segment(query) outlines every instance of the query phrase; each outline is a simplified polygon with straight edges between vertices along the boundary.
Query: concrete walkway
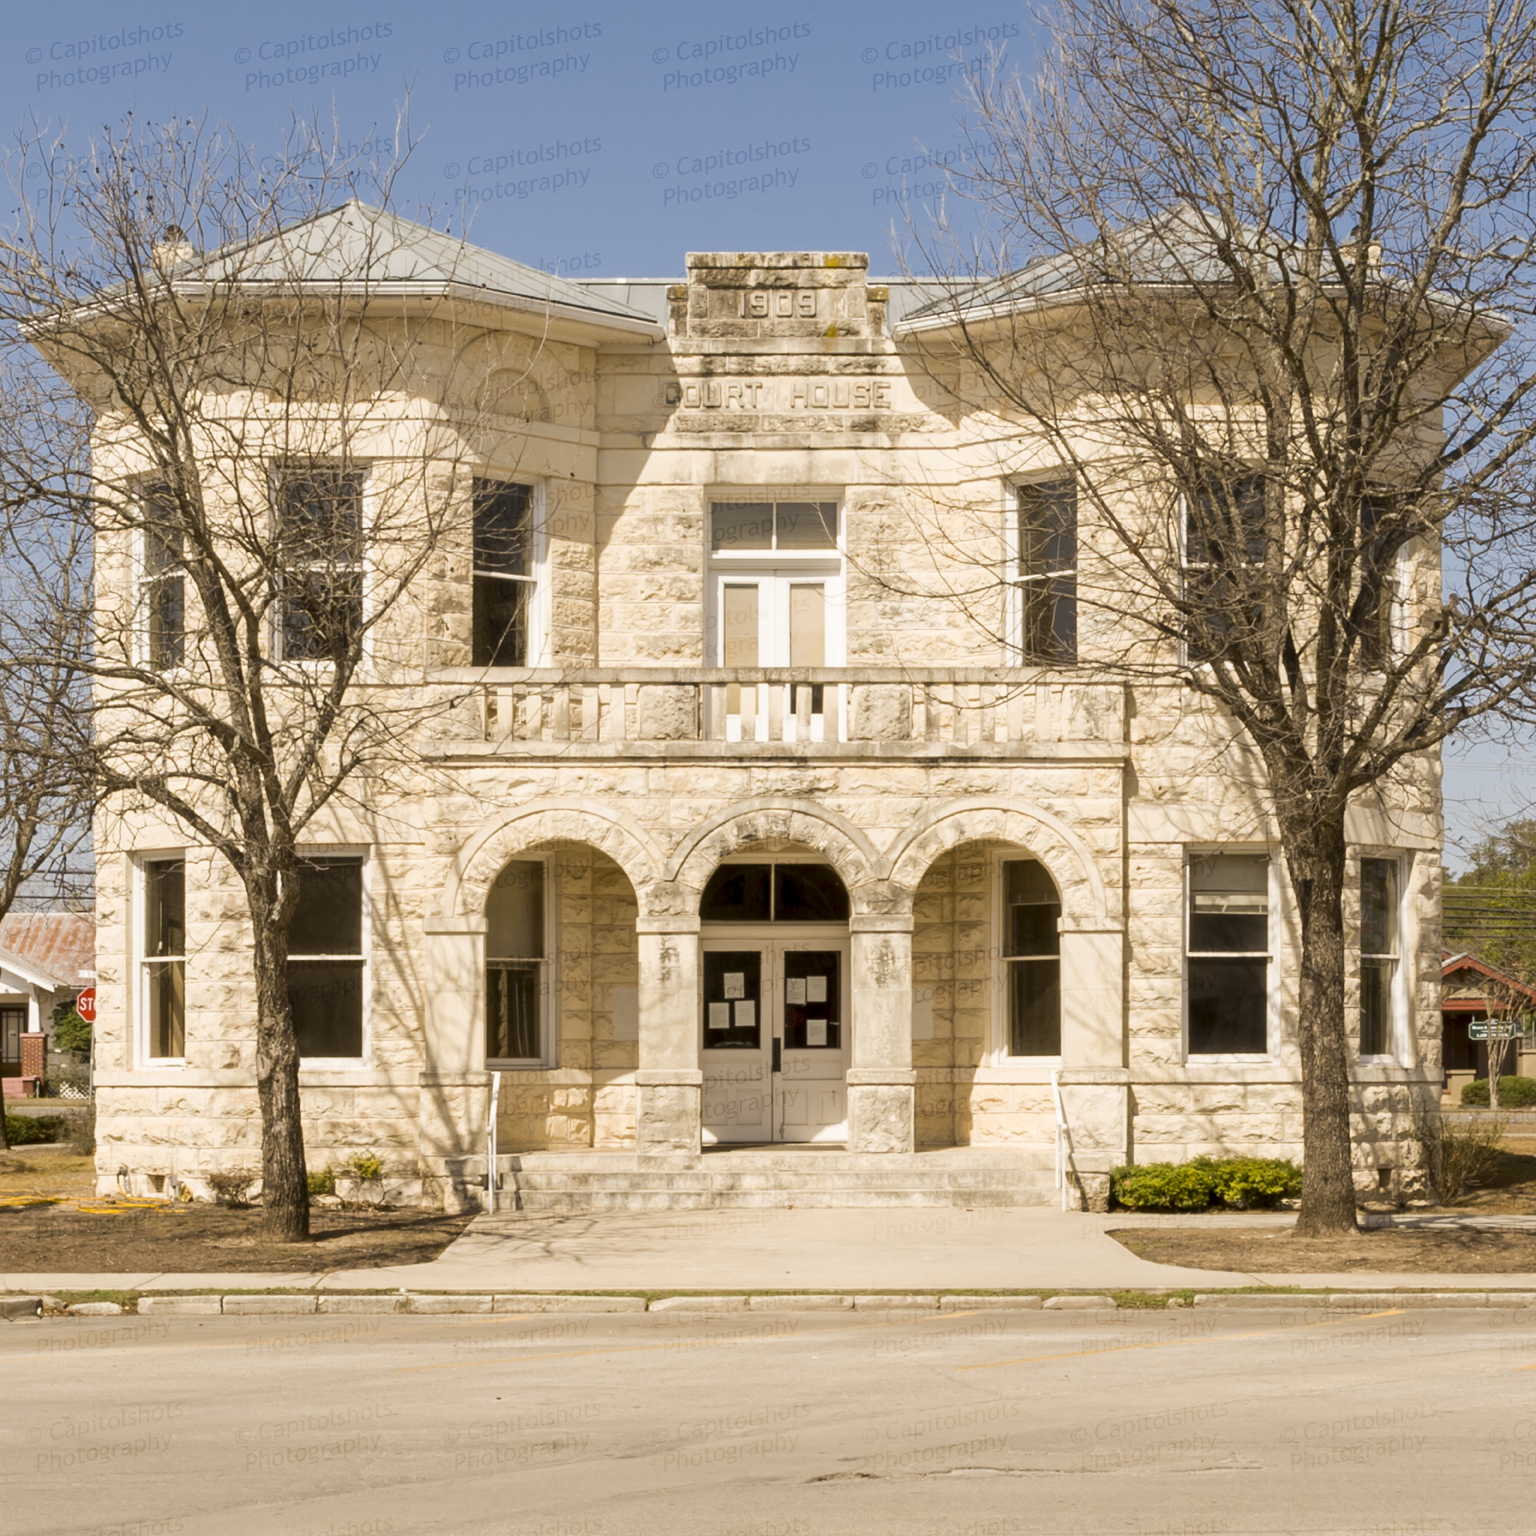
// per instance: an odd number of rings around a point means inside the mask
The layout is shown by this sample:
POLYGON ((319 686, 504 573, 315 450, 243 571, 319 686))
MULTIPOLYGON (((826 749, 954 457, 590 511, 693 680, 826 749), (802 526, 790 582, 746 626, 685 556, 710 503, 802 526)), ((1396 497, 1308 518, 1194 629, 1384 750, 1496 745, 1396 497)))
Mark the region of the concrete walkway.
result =
POLYGON ((965 1210, 878 1208, 481 1216, 438 1259, 422 1264, 353 1270, 204 1274, 2 1274, 0 1286, 7 1290, 399 1289, 416 1291, 793 1290, 916 1290, 1025 1289, 1108 1290, 1194 1287, 1203 1290, 1260 1285, 1371 1291, 1485 1288, 1536 1291, 1536 1274, 1289 1274, 1212 1271, 1151 1263, 1137 1257, 1106 1233, 1129 1226, 1205 1226, 1284 1227, 1291 1215, 1161 1217, 1085 1215, 1033 1207, 965 1210))

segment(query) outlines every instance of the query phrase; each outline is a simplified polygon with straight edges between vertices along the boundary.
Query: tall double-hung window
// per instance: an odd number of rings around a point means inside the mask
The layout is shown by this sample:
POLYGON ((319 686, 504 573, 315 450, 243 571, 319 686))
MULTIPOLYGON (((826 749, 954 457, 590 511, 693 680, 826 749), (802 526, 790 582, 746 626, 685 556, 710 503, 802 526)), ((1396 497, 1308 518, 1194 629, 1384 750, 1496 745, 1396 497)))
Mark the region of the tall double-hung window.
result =
POLYGON ((1013 1057, 1056 1057, 1061 1051, 1060 946, 1059 930, 1062 908, 1058 891, 1044 867, 1036 860, 1003 860, 1001 867, 1003 928, 1001 948, 1006 990, 1006 1055, 1013 1057))
POLYGON ((364 946, 364 860, 356 856, 325 856, 301 859, 298 872, 298 900, 289 930, 288 993, 301 1058, 361 1058, 364 1053, 364 1021, 368 962, 364 946))
POLYGON ((1268 1050, 1272 955, 1268 859, 1262 856, 1214 855, 1192 857, 1187 868, 1188 903, 1186 945, 1188 1055, 1265 1055, 1268 1050))
POLYGON ((1220 657, 1231 637, 1258 623, 1261 616, 1248 591, 1249 573, 1262 565, 1265 557, 1265 480, 1260 474, 1233 479, 1213 479, 1185 499, 1183 538, 1183 588, 1188 609, 1186 620, 1186 656, 1192 664, 1220 657))
POLYGON ((185 579, 183 561, 183 530, 168 488, 159 485, 149 487, 143 496, 140 571, 140 598, 145 637, 145 662, 153 671, 170 671, 182 665, 185 655, 185 579))
POLYGON ((276 636, 280 659, 290 661, 333 661, 344 657, 360 635, 363 622, 364 566, 363 471, 329 466, 307 466, 301 469, 280 466, 273 474, 278 605, 276 636))
POLYGON ((142 908, 140 1002, 143 1024, 141 1034, 145 1059, 152 1061, 179 1061, 185 1057, 186 906, 185 895, 185 862, 180 858, 146 860, 141 869, 142 908))
POLYGON ((529 666, 532 662, 530 641, 537 588, 532 486, 492 480, 476 480, 473 490, 473 590, 472 663, 477 666, 529 666))
POLYGON ((548 993, 546 946, 546 863, 538 860, 520 860, 509 863, 497 877, 486 903, 486 1060, 507 1065, 535 1066, 545 1062, 549 1024, 546 1005, 548 993))
POLYGON ((1390 1056, 1394 1052, 1397 1033, 1395 1023, 1399 957, 1399 865, 1395 859, 1362 858, 1361 867, 1360 952, 1360 1056, 1390 1056))
POLYGON ((1077 490, 1074 478, 1068 477, 1026 484, 1017 487, 1017 554, 1013 585, 1016 596, 1020 658, 1025 662, 1066 665, 1077 661, 1077 490))

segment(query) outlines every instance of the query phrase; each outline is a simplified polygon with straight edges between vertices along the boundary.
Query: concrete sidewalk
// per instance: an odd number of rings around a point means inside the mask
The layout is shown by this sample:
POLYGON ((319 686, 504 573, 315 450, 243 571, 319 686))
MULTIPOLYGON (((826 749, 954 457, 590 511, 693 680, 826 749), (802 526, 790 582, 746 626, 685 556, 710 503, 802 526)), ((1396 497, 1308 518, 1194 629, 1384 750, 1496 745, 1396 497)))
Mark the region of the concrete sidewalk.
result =
POLYGON ((1262 1285, 1351 1290, 1536 1289, 1536 1275, 1323 1273, 1306 1275, 1213 1271, 1152 1263, 1134 1255, 1107 1232, 1130 1226, 1285 1226, 1291 1215, 1156 1217, 1088 1215, 1031 1207, 970 1210, 877 1208, 540 1215, 521 1213, 479 1217, 440 1257, 427 1263, 383 1268, 256 1273, 2 1274, 0 1287, 11 1290, 126 1290, 159 1291, 268 1289, 460 1291, 785 1290, 837 1291, 1217 1289, 1262 1285))

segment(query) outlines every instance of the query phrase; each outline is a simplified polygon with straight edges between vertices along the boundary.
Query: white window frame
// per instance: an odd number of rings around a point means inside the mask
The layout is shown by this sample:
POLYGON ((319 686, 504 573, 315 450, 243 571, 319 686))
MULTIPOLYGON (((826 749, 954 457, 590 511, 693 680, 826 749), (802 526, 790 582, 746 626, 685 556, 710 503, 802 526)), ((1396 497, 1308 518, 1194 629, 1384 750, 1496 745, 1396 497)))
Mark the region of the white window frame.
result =
POLYGON ((1207 847, 1185 845, 1183 858, 1181 933, 1181 1029, 1183 1058, 1186 1064, 1263 1064, 1275 1062, 1280 1053, 1283 991, 1283 938, 1284 930, 1282 862, 1276 850, 1264 845, 1207 847), (1263 857, 1268 861, 1266 894, 1268 903, 1266 993, 1266 1050, 1261 1053, 1193 1053, 1189 1045, 1190 959, 1205 957, 1190 955, 1190 931, 1192 900, 1191 870, 1193 862, 1220 856, 1263 857))
MULTIPOLYGON (((485 1057, 487 1071, 548 1071, 556 1068, 559 1060, 559 1011, 557 1005, 556 967, 558 959, 556 909, 557 855, 546 852, 512 855, 503 865, 514 863, 540 864, 544 870, 544 898, 543 905, 544 953, 539 981, 539 1029, 541 1052, 537 1057, 521 1058, 485 1057)), ((485 999, 483 991, 490 962, 499 959, 521 959, 525 957, 492 956, 489 952, 489 930, 483 958, 482 999, 476 1026, 479 1031, 482 1051, 485 1044, 485 999)))
MULTIPOLYGON (((188 1064, 185 1052, 177 1058, 151 1055, 149 988, 150 964, 171 961, 174 957, 151 957, 147 954, 148 884, 148 865, 159 862, 182 861, 186 883, 190 861, 187 849, 137 850, 131 857, 132 880, 131 897, 133 985, 131 990, 133 1058, 134 1066, 161 1068, 183 1068, 188 1064)), ((189 1029, 191 1011, 187 1001, 186 985, 189 942, 184 937, 184 952, 180 959, 183 969, 183 995, 184 1003, 183 1034, 184 1046, 189 1029)), ((184 882, 184 911, 188 907, 184 882)))
MULTIPOLYGON (((1063 1055, 1015 1056, 1010 1053, 1011 1033, 1009 969, 1011 962, 1004 955, 1005 947, 1006 878, 1003 867, 1009 862, 1030 861, 1040 863, 1060 892, 1060 882, 1045 861, 1026 850, 1002 848, 989 851, 987 880, 991 911, 990 934, 991 1039, 986 1066, 1016 1070, 1038 1068, 1047 1071, 1062 1067, 1063 1055)), ((1060 970, 1059 998, 1064 1005, 1066 972, 1058 951, 1060 970)), ((952 988, 958 985, 959 977, 953 973, 949 979, 952 988)))
MULTIPOLYGON (((1047 583, 1071 575, 1076 605, 1081 565, 1081 526, 1079 517, 1075 529, 1076 557, 1071 571, 1029 576, 1019 575, 1021 548, 1019 493, 1028 486, 1047 486, 1070 480, 1076 493, 1078 489, 1078 475, 1070 466, 1058 466, 1005 482, 1004 528, 1005 534, 1005 664, 1043 668, 1075 668, 1080 665, 1081 635, 1079 630, 1074 656, 1070 661, 1042 660, 1026 656, 1024 641, 1024 588, 1030 585, 1047 583)), ((1077 497, 1079 513, 1082 498, 1077 497)))
MULTIPOLYGON (((531 577, 497 579, 524 580, 532 587, 528 612, 528 646, 527 669, 552 665, 550 574, 548 566, 549 542, 547 520, 547 480, 518 474, 516 470, 501 470, 486 465, 475 471, 471 481, 492 481, 527 487, 530 491, 529 510, 531 533, 530 564, 531 577)), ((476 569, 474 565, 473 522, 473 492, 471 488, 470 519, 470 595, 472 624, 476 569)), ((519 670, 486 666, 481 669, 488 673, 519 670)))
MULTIPOLYGON (((296 474, 323 469, 359 473, 362 478, 360 493, 360 551, 356 568, 359 584, 359 622, 362 632, 360 667, 370 667, 373 659, 373 640, 370 622, 375 574, 370 556, 376 509, 376 499, 372 461, 358 460, 348 464, 319 461, 306 465, 274 460, 268 464, 269 516, 273 539, 277 538, 280 525, 278 486, 283 473, 290 470, 296 474)), ((333 665, 327 658, 288 657, 286 653, 285 607, 283 579, 289 567, 285 565, 279 569, 277 587, 278 597, 271 614, 270 643, 273 661, 282 666, 318 669, 333 665)))
POLYGON ((788 591, 795 584, 822 584, 825 594, 824 665, 829 668, 846 665, 847 600, 846 595, 846 510, 843 492, 829 489, 775 486, 771 487, 711 487, 706 492, 703 537, 707 590, 705 651, 707 666, 723 667, 723 629, 719 618, 724 609, 724 587, 729 584, 758 583, 760 648, 766 609, 763 599, 768 596, 771 604, 770 633, 784 656, 782 660, 760 660, 760 668, 788 668, 788 591), (754 501, 775 505, 784 502, 832 502, 837 508, 837 536, 830 550, 713 550, 711 538, 713 506, 718 503, 754 501), (791 488, 795 494, 778 494, 791 488))
MULTIPOLYGON (((188 583, 185 569, 151 576, 149 555, 151 536, 147 511, 153 492, 161 482, 147 479, 134 485, 133 492, 139 507, 139 525, 135 531, 132 558, 135 588, 135 612, 138 616, 135 630, 134 663, 161 676, 174 676, 185 671, 187 643, 190 631, 186 624, 188 583), (157 667, 152 655, 151 620, 152 609, 151 596, 154 589, 171 581, 180 583, 183 619, 182 660, 172 667, 157 667)), ((185 534, 183 530, 183 559, 185 555, 185 534)))
POLYGON ((298 846, 296 853, 299 860, 340 859, 360 859, 360 954, 307 954, 289 957, 289 961, 362 961, 362 1009, 360 1055, 353 1057, 299 1057, 299 1073, 315 1071, 356 1071, 370 1068, 372 1064, 372 895, 373 849, 370 845, 315 844, 298 846))
POLYGON ((1405 963, 1409 949, 1407 942, 1408 905, 1407 898, 1409 858, 1400 849, 1374 851, 1369 847, 1358 849, 1356 859, 1356 1016, 1363 1025, 1361 1002, 1364 960, 1389 957, 1373 954, 1368 957, 1363 947, 1363 865, 1366 860, 1378 860, 1393 865, 1396 871, 1396 909, 1395 913, 1396 953, 1392 956, 1394 968, 1389 996, 1391 1014, 1388 1023, 1386 1052, 1367 1055, 1358 1050, 1359 1035, 1356 1031, 1357 1060, 1366 1065, 1411 1065, 1409 1019, 1411 1002, 1409 968, 1405 963))

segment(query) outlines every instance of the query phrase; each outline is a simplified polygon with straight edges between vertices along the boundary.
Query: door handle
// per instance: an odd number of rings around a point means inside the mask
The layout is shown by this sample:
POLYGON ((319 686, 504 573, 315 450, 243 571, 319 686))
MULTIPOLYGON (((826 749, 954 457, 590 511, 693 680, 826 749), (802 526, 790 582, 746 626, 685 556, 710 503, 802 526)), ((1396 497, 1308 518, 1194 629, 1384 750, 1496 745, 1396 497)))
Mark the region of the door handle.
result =
POLYGON ((782 1043, 780 1037, 774 1037, 772 1041, 772 1053, 771 1072, 776 1073, 781 1073, 781 1047, 782 1043))

